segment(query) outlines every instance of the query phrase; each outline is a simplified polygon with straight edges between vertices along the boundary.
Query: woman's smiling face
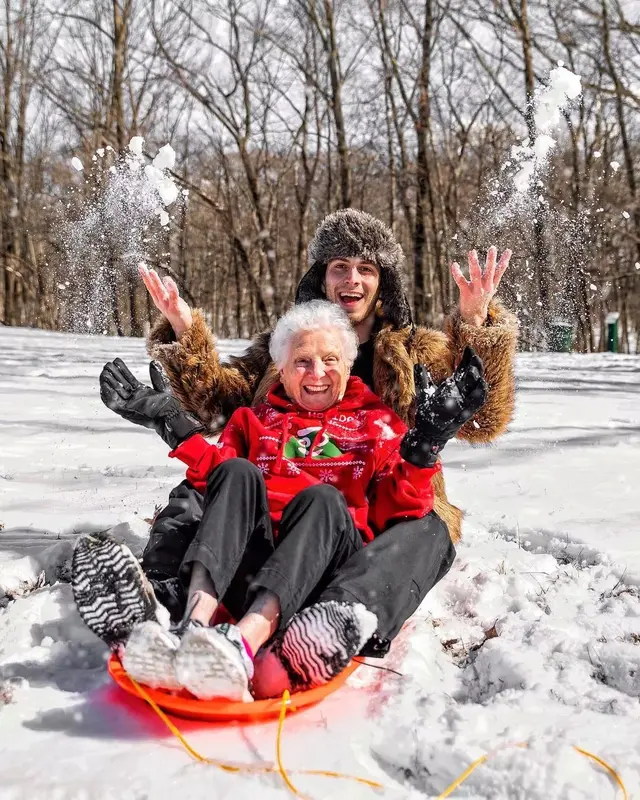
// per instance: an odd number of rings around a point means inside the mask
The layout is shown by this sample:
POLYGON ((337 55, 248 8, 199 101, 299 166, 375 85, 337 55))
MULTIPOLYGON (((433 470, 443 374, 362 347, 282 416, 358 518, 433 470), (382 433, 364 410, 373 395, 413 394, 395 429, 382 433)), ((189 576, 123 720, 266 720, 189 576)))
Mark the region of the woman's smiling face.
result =
POLYGON ((288 396, 294 403, 309 411, 323 411, 339 402, 344 395, 350 372, 344 357, 342 337, 336 330, 323 330, 300 331, 291 337, 287 361, 280 373, 281 380, 288 396))

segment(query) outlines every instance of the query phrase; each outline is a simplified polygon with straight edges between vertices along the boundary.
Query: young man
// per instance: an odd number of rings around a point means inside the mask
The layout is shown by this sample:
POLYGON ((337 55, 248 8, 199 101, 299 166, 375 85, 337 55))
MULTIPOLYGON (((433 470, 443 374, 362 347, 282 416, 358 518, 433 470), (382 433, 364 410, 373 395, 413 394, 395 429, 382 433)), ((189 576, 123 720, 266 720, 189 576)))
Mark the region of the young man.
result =
MULTIPOLYGON (((515 389, 514 369, 517 329, 515 318, 494 296, 509 261, 510 250, 496 263, 495 247, 489 251, 484 275, 474 250, 469 256, 470 281, 466 281, 456 263, 451 270, 460 291, 460 304, 446 320, 443 331, 414 326, 403 286, 404 255, 391 230, 378 219, 356 209, 343 209, 323 219, 309 248, 309 268, 297 288, 296 303, 325 298, 343 307, 358 334, 360 348, 351 373, 361 379, 410 426, 415 402, 414 365, 423 364, 437 384, 452 374, 466 347, 471 346, 482 360, 489 393, 483 408, 457 432, 459 437, 478 444, 492 441, 505 431, 513 413, 515 389)), ((188 308, 170 277, 161 280, 155 272, 141 268, 142 278, 163 317, 151 332, 148 346, 150 355, 161 363, 183 408, 196 416, 210 433, 218 432, 235 408, 258 404, 278 377, 269 355, 270 331, 257 336, 243 356, 230 358, 228 365, 220 362, 214 339, 201 312, 188 308)), ((169 505, 157 515, 142 565, 148 576, 158 582, 159 599, 171 608, 181 589, 174 579, 183 554, 201 518, 202 496, 185 481, 171 492, 169 505)), ((447 500, 442 472, 434 478, 435 508, 454 544, 460 539, 462 512, 447 500)), ((430 542, 420 535, 418 520, 412 537, 405 533, 403 543, 414 548, 446 548, 444 543, 430 542)), ((385 652, 389 642, 377 642, 368 652, 385 652)), ((416 607, 427 592, 416 586, 416 607)), ((381 575, 383 581, 394 577, 381 575)))

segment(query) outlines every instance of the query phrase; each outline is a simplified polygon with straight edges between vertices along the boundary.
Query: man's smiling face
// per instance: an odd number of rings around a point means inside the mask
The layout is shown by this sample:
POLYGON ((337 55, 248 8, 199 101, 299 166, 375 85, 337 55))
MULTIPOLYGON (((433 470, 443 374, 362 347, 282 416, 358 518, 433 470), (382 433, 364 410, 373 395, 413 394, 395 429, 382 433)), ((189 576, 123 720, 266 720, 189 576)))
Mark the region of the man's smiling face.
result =
POLYGON ((374 313, 380 287, 380 272, 377 266, 357 257, 332 259, 327 266, 324 285, 325 295, 328 300, 340 306, 345 312, 354 325, 361 322, 374 313))

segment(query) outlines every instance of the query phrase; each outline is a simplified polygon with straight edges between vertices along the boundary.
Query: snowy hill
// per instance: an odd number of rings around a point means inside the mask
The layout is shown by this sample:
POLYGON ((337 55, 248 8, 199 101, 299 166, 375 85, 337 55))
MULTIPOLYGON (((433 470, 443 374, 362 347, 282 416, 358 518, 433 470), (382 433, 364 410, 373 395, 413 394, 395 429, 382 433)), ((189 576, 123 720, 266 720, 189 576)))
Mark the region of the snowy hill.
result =
MULTIPOLYGON (((463 798, 621 798, 608 774, 571 748, 574 744, 598 755, 618 770, 632 796, 640 796, 640 415, 640 358, 626 356, 520 355, 517 415, 509 432, 496 446, 474 449, 456 442, 445 450, 444 470, 451 499, 466 510, 465 537, 452 571, 426 601, 397 640, 385 664, 402 675, 361 666, 346 688, 317 708, 286 720, 282 758, 301 791, 313 798, 375 798, 373 789, 343 781, 294 774, 296 769, 334 769, 381 781, 385 798, 437 797, 476 757, 499 750, 451 795, 463 798), (528 750, 505 746, 528 741, 528 750)), ((101 364, 119 354, 143 380, 147 362, 142 342, 0 328, 0 643, 0 799, 37 798, 205 798, 284 797, 289 793, 278 775, 231 774, 193 762, 150 709, 113 688, 104 670, 105 648, 78 620, 65 579, 73 541, 78 532, 112 527, 135 548, 142 548, 154 508, 183 476, 180 466, 166 459, 166 446, 150 432, 126 423, 103 407, 96 388, 101 364)), ((178 723, 192 745, 207 756, 248 764, 274 760, 276 724, 243 728, 178 723)), ((224 342, 224 353, 242 351, 243 342, 224 342)))

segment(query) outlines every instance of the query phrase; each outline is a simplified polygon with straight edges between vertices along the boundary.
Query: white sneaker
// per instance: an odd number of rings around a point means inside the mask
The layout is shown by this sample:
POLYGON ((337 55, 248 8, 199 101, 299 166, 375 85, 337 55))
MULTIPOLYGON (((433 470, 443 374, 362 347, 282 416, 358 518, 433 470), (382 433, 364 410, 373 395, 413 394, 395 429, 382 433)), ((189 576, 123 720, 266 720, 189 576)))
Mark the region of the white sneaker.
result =
POLYGON ((126 672, 137 681, 152 688, 162 688, 172 690, 178 690, 183 688, 176 674, 175 658, 180 644, 180 639, 155 621, 147 621, 135 625, 127 641, 122 658, 122 663, 126 672))
POLYGON ((182 685, 195 696, 201 699, 220 697, 236 701, 251 702, 253 698, 249 690, 249 685, 253 675, 253 663, 246 650, 239 629, 234 625, 225 623, 214 627, 192 626, 185 632, 175 659, 176 676, 182 685))

